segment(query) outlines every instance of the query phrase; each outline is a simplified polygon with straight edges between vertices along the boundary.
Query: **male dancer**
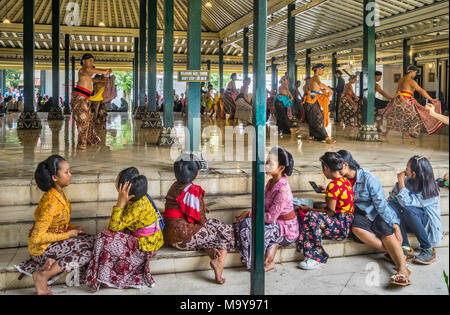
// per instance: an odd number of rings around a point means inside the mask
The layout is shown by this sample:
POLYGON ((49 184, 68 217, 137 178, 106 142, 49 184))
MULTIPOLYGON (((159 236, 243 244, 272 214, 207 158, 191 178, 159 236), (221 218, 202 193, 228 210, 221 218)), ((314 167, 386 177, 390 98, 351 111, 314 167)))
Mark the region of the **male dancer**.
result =
POLYGON ((333 93, 331 88, 320 82, 320 76, 323 75, 325 64, 319 63, 312 68, 314 72, 314 76, 309 80, 308 84, 309 88, 304 98, 304 104, 305 112, 309 127, 310 139, 323 142, 329 144, 336 143, 327 133, 325 127, 328 126, 329 120, 329 111, 328 107, 330 102, 330 95, 333 93), (323 113, 321 110, 322 107, 323 113))
POLYGON ((77 85, 72 94, 71 104, 72 106, 73 117, 76 123, 78 131, 78 149, 85 150, 88 145, 95 145, 100 141, 95 132, 93 126, 92 113, 89 98, 92 94, 93 88, 93 81, 92 76, 98 74, 107 76, 112 72, 111 69, 106 70, 104 69, 95 69, 94 64, 94 57, 88 53, 83 55, 81 62, 82 68, 79 72, 77 85))

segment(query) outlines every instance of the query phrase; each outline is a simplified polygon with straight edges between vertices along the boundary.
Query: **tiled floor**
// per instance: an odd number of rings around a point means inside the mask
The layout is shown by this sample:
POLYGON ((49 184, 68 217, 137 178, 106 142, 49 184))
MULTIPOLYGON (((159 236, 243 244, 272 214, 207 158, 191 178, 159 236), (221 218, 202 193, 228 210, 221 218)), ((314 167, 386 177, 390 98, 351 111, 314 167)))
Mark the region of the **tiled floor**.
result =
MULTIPOLYGON (((134 121, 128 114, 112 113, 108 114, 107 131, 101 134, 102 144, 84 151, 76 150, 77 133, 73 119, 67 117, 65 121, 47 121, 46 114, 39 113, 43 124, 42 131, 17 131, 18 114, 12 114, 0 118, 0 179, 31 179, 38 163, 52 154, 59 154, 65 157, 71 164, 72 173, 78 175, 116 174, 119 170, 129 166, 135 166, 146 171, 171 171, 174 158, 178 155, 179 149, 163 148, 156 145, 159 131, 140 129, 141 121, 134 121)), ((402 140, 400 134, 393 132, 380 143, 366 143, 355 141, 357 129, 345 129, 333 126, 332 132, 337 141, 333 146, 307 140, 308 136, 307 126, 301 126, 301 138, 291 136, 271 137, 277 141, 271 143, 268 130, 267 149, 277 144, 284 147, 293 154, 296 167, 303 169, 320 166, 318 160, 324 152, 345 149, 350 150, 361 165, 394 165, 398 167, 404 164, 414 154, 426 155, 433 163, 448 166, 449 159, 448 126, 443 133, 448 135, 423 135, 417 140, 402 140)), ((238 174, 243 171, 250 172, 252 163, 247 156, 248 140, 225 141, 227 123, 222 120, 214 121, 204 118, 202 122, 202 128, 216 126, 220 132, 203 130, 206 136, 202 138, 202 153, 207 152, 208 145, 213 148, 209 157, 205 156, 211 168, 231 174, 238 174), (246 152, 240 155, 227 154, 228 150, 233 151, 233 145, 244 143, 241 152, 246 152), (224 136, 220 142, 220 133, 224 136)), ((183 128, 184 120, 176 114, 175 126, 180 139, 184 142, 183 128)), ((241 134, 245 131, 242 125, 235 130, 241 134)))

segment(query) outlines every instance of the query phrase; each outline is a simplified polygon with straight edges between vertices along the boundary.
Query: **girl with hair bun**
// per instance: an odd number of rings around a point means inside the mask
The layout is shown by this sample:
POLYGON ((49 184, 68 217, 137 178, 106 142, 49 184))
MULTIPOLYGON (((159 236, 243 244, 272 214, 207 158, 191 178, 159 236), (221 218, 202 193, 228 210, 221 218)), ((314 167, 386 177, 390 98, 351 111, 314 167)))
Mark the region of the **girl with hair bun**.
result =
POLYGON ((224 284, 226 280, 222 276, 226 257, 228 252, 234 249, 235 241, 232 226, 219 221, 215 219, 207 219, 206 214, 209 211, 204 202, 205 192, 201 187, 194 184, 193 182, 199 175, 201 164, 197 158, 192 154, 185 153, 180 156, 174 164, 174 170, 177 181, 171 186, 166 196, 164 219, 166 226, 164 233, 164 239, 167 244, 179 250, 205 250, 211 260, 210 265, 214 270, 216 283, 220 284, 224 284))
POLYGON ((353 89, 353 84, 355 84, 357 80, 356 74, 349 77, 349 81, 344 88, 344 92, 340 98, 339 107, 339 121, 342 122, 345 127, 356 127, 361 124, 362 114, 362 100, 356 94, 353 89))
POLYGON ((116 189, 118 193, 118 200, 113 209, 109 224, 108 230, 102 232, 98 235, 95 243, 92 257, 86 275, 86 285, 90 287, 92 291, 97 291, 102 286, 119 289, 130 288, 140 289, 154 286, 155 282, 150 272, 150 262, 157 252, 163 245, 163 236, 162 231, 164 224, 156 206, 151 197, 147 194, 148 184, 147 178, 139 173, 136 168, 130 167, 120 172, 116 179, 116 189))
MULTIPOLYGON (((265 272, 269 271, 275 268, 275 264, 274 260, 276 252, 279 246, 287 246, 296 242, 299 235, 299 227, 297 218, 293 204, 293 195, 286 176, 291 176, 293 171, 294 163, 293 156, 282 147, 274 147, 269 154, 266 163, 266 174, 273 176, 268 182, 265 189, 265 235, 264 246, 266 254, 265 263, 265 272)), ((236 238, 236 244, 240 251, 241 260, 249 271, 251 268, 251 252, 252 220, 250 211, 245 211, 236 217, 236 222, 234 226, 236 238)))
POLYGON ((94 237, 86 234, 86 230, 82 227, 77 227, 70 223, 71 205, 63 189, 68 186, 71 180, 70 165, 65 159, 58 155, 54 155, 39 164, 35 172, 35 180, 38 187, 45 192, 35 212, 35 223, 29 234, 28 247, 31 258, 15 267, 22 273, 33 278, 37 295, 50 295, 54 293, 48 289, 48 285, 54 282, 62 275, 64 271, 69 272, 75 269, 78 270, 88 264, 92 253, 94 237))
POLYGON ((346 164, 343 158, 337 153, 328 152, 320 158, 323 173, 327 178, 332 180, 329 184, 326 190, 321 186, 317 186, 326 194, 325 199, 327 205, 325 209, 312 209, 307 206, 302 206, 301 209, 307 213, 304 219, 304 224, 300 235, 298 247, 299 251, 303 250, 304 261, 300 262, 299 267, 306 270, 311 270, 316 269, 327 262, 329 256, 325 251, 322 245, 322 238, 325 237, 330 239, 339 240, 347 238, 350 233, 353 220, 354 210, 354 195, 352 185, 348 179, 342 176, 342 172, 346 164))

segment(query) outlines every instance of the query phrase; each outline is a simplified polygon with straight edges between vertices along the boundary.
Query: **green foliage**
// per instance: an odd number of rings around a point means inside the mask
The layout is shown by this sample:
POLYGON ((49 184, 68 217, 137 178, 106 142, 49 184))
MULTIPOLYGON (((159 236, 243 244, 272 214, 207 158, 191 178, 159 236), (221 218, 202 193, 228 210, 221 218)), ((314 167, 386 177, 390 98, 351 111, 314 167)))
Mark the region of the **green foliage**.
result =
POLYGON ((21 76, 23 72, 22 70, 5 70, 6 72, 6 88, 18 89, 19 85, 23 80, 22 81, 21 76))
MULTIPOLYGON (((213 86, 213 89, 218 91, 219 89, 219 74, 217 73, 211 73, 210 78, 210 82, 213 86)), ((226 87, 226 86, 230 80, 231 76, 231 73, 224 73, 223 78, 224 78, 224 82, 223 83, 225 89, 226 87)))
POLYGON ((116 84, 119 89, 123 91, 125 100, 128 102, 130 101, 130 96, 133 85, 133 74, 132 72, 120 71, 113 71, 113 73, 112 74, 116 76, 116 84))
POLYGON ((448 289, 449 295, 450 293, 449 284, 448 280, 448 276, 445 271, 443 272, 445 281, 448 289))

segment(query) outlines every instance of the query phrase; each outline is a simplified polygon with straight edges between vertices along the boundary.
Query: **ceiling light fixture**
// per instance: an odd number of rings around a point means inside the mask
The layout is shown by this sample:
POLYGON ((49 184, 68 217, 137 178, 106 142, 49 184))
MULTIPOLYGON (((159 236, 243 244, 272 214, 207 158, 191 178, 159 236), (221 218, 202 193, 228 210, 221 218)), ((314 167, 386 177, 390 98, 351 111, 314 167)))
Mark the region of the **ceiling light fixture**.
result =
POLYGON ((212 5, 211 1, 207 1, 205 5, 206 8, 211 8, 212 6, 212 5))
POLYGON ((105 23, 103 21, 99 23, 99 27, 105 27, 105 23))

